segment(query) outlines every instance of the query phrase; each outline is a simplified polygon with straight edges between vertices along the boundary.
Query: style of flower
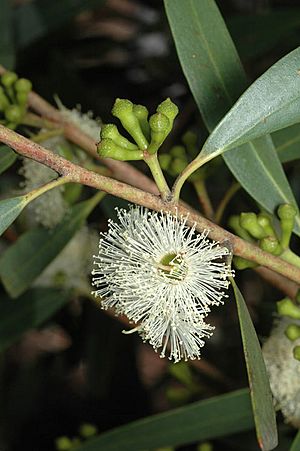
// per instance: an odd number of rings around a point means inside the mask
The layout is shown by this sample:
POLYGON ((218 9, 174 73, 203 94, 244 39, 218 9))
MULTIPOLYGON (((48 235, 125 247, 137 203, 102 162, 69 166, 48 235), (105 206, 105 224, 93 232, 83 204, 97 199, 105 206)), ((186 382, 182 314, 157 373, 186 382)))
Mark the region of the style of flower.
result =
POLYGON ((264 343, 262 349, 267 371, 269 376, 271 390, 273 395, 276 407, 281 410, 284 417, 287 422, 293 424, 296 428, 300 428, 300 361, 295 359, 293 355, 293 348, 300 344, 300 338, 293 341, 289 340, 285 334, 286 328, 293 323, 300 325, 300 321, 293 319, 281 318, 276 320, 275 324, 268 339, 264 343))
POLYGON ((114 307, 116 314, 125 314, 130 321, 138 324, 136 329, 144 341, 149 341, 155 350, 161 348, 161 358, 168 352, 170 360, 175 361, 200 358, 200 349, 205 343, 203 339, 211 336, 214 328, 204 321, 212 305, 219 305, 226 296, 225 291, 229 284, 228 278, 233 275, 229 264, 225 261, 231 251, 207 239, 208 231, 204 231, 199 235, 195 230, 195 224, 191 229, 187 224, 188 218, 161 212, 157 213, 142 207, 132 207, 128 210, 117 210, 118 222, 109 221, 109 231, 100 235, 99 253, 95 258, 92 283, 96 288, 93 294, 100 297, 103 310, 114 307))

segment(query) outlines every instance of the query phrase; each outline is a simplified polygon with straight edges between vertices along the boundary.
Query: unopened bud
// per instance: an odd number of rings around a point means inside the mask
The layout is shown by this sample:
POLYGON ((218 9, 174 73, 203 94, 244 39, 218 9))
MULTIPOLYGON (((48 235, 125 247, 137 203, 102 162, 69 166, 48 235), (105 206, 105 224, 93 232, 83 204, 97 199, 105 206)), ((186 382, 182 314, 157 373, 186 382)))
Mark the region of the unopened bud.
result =
POLYGON ((260 248, 266 252, 267 252, 273 255, 277 255, 277 256, 281 254, 283 250, 281 246, 276 237, 272 236, 270 236, 263 238, 260 242, 260 248))
POLYGON ((140 125, 139 121, 133 112, 133 103, 126 99, 116 99, 115 103, 112 110, 112 114, 120 120, 122 124, 125 129, 133 138, 137 144, 140 149, 146 150, 148 146, 148 142, 143 133, 140 125))
POLYGON ((146 137, 149 141, 150 139, 150 127, 148 121, 148 110, 145 106, 137 104, 133 104, 133 112, 137 118, 140 124, 143 133, 146 137))
POLYGON ((150 127, 151 141, 147 151, 151 154, 156 152, 162 144, 166 137, 168 133, 170 121, 169 121, 168 117, 161 113, 155 113, 150 117, 149 122, 150 127))
POLYGON ((191 157, 195 157, 198 153, 197 144, 197 136, 194 132, 190 131, 187 131, 182 137, 182 141, 186 147, 188 152, 191 157))
POLYGON ((293 355, 296 360, 300 361, 300 346, 295 346, 293 350, 293 355))
POLYGON ((15 86, 14 86, 17 92, 28 93, 30 92, 32 88, 32 84, 31 81, 25 78, 20 78, 15 82, 15 86))
POLYGON ((18 123, 21 121, 23 114, 23 112, 20 106, 14 105, 9 105, 5 110, 4 114, 6 119, 10 122, 17 124, 18 123))
POLYGON ((285 334, 289 340, 294 341, 299 338, 300 338, 300 326, 299 326, 296 324, 291 324, 286 328, 285 333, 285 334))
POLYGON ((240 225, 255 238, 257 239, 261 239, 267 236, 265 231, 264 230, 258 223, 256 214, 252 212, 248 212, 246 213, 241 213, 240 218, 240 225))
POLYGON ((143 152, 140 150, 128 150, 118 146, 115 142, 108 138, 101 140, 97 147, 97 150, 100 156, 104 158, 110 158, 121 161, 139 160, 143 160, 143 152))
POLYGON ((163 113, 169 120, 169 128, 168 133, 170 132, 173 126, 173 124, 174 120, 178 113, 178 107, 172 102, 170 98, 168 98, 164 101, 158 106, 156 111, 159 113, 163 113))
POLYGON ((259 224, 264 230, 267 234, 268 236, 272 236, 276 237, 276 234, 272 224, 272 222, 270 218, 267 214, 263 213, 261 213, 257 215, 257 220, 259 224))
POLYGON ((108 138, 112 140, 119 146, 129 150, 137 150, 138 148, 136 144, 132 143, 127 139, 120 134, 116 125, 112 124, 106 124, 102 126, 100 136, 101 134, 101 139, 106 139, 108 138))
POLYGON ((284 299, 278 302, 277 303, 277 309, 278 313, 282 316, 286 316, 295 319, 300 319, 300 308, 292 302, 292 300, 288 298, 284 298, 284 299))
POLYGON ((243 270, 256 267, 258 265, 254 262, 250 261, 238 256, 234 256, 233 260, 235 267, 239 270, 243 270))
POLYGON ((163 170, 167 170, 168 169, 171 162, 172 158, 170 154, 162 154, 157 158, 159 158, 159 162, 161 167, 163 170))
POLYGON ((8 71, 6 71, 6 72, 2 74, 1 79, 2 84, 7 88, 9 88, 14 84, 17 79, 18 78, 16 73, 8 71))
POLYGON ((175 157, 184 158, 186 159, 186 151, 185 147, 180 145, 175 145, 177 146, 173 146, 170 151, 170 154, 175 157))
POLYGON ((288 248, 292 232, 294 227, 295 217, 297 213, 297 212, 296 208, 292 205, 288 204, 282 204, 277 210, 280 221, 282 234, 281 239, 281 244, 283 248, 288 248))

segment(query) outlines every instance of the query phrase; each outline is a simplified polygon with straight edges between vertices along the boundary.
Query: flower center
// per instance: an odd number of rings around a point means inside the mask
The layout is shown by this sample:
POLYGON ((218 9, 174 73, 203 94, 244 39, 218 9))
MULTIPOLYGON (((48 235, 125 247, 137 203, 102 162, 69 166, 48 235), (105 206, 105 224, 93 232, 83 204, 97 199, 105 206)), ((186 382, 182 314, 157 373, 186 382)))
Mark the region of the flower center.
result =
POLYGON ((165 275, 168 278, 176 280, 183 280, 186 275, 187 269, 182 258, 179 254, 174 253, 170 253, 163 256, 163 257, 158 264, 158 268, 159 268, 161 273, 165 275))

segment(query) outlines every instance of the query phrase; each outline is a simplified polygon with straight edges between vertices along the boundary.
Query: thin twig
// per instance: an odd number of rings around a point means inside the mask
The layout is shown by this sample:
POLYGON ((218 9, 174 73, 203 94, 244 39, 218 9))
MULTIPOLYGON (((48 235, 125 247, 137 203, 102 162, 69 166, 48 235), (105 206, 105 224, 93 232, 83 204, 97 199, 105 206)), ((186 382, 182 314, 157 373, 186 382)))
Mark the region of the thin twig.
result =
POLYGON ((0 125, 0 141, 12 148, 18 153, 41 163, 51 168, 61 175, 66 176, 73 182, 96 188, 129 201, 133 203, 141 205, 157 211, 168 211, 173 214, 178 214, 188 218, 187 222, 190 224, 195 224, 197 230, 201 231, 205 229, 209 230, 209 236, 213 239, 222 242, 226 241, 236 255, 255 262, 260 265, 265 266, 300 284, 300 269, 286 262, 281 259, 263 251, 255 245, 245 241, 206 219, 184 205, 164 202, 159 197, 114 179, 100 175, 79 166, 46 149, 13 131, 5 127, 0 125))

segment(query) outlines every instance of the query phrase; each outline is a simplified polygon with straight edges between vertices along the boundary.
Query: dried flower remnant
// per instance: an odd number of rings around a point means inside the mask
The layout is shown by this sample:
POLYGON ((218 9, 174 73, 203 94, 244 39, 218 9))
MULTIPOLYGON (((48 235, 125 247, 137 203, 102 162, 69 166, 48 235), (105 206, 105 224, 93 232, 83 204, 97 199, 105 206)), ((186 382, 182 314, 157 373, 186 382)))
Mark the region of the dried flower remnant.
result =
POLYGON ((287 422, 292 424, 299 429, 300 425, 300 361, 294 358, 293 353, 295 346, 300 345, 300 338, 293 341, 289 340, 285 334, 287 327, 291 324, 295 324, 300 325, 300 320, 284 318, 279 318, 272 330, 270 336, 265 342, 262 349, 265 362, 270 382, 271 389, 277 409, 280 409, 287 422))
POLYGON ((138 323, 136 329, 145 341, 149 341, 155 350, 161 348, 161 358, 169 351, 169 358, 175 361, 200 358, 200 349, 205 343, 203 339, 211 335, 213 328, 204 321, 212 305, 218 305, 222 302, 229 284, 228 278, 233 275, 229 264, 224 260, 230 253, 227 248, 207 239, 207 230, 200 234, 196 233, 195 226, 191 228, 187 226, 187 219, 169 214, 152 212, 142 207, 132 207, 128 210, 118 210, 118 223, 109 220, 109 231, 102 234, 99 245, 99 253, 95 258, 93 276, 94 295, 102 298, 101 306, 105 309, 114 307, 117 314, 125 314, 131 322, 138 323))

